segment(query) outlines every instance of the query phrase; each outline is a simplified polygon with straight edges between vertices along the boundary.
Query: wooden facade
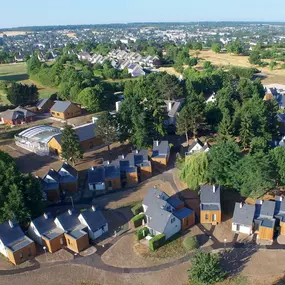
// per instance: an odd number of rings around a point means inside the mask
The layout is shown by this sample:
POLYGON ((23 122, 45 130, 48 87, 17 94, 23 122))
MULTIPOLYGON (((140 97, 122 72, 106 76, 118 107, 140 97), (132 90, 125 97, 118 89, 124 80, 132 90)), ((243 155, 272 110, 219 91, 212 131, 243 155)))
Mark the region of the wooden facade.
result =
POLYGON ((258 232, 258 238, 261 239, 272 241, 273 240, 274 232, 274 227, 271 228, 262 226, 260 224, 258 232))
POLYGON ((168 163, 168 158, 170 157, 164 157, 162 158, 158 157, 152 157, 151 159, 156 166, 165 167, 166 167, 168 163))
POLYGON ((4 118, 2 118, 2 122, 7 125, 19 125, 25 123, 27 123, 35 121, 36 117, 37 116, 32 116, 30 117, 17 119, 15 120, 7 120, 4 118))
POLYGON ((88 248, 89 244, 89 238, 87 233, 79 238, 76 238, 66 233, 65 232, 66 243, 67 247, 71 250, 77 253, 78 253, 83 250, 87 248, 88 248))
POLYGON ((61 192, 62 191, 68 192, 70 193, 74 193, 78 191, 78 181, 74 182, 64 183, 60 183, 61 192))
POLYGON ((195 225, 195 213, 193 210, 192 214, 185 218, 181 220, 181 230, 184 231, 191 227, 191 226, 195 225))
POLYGON ((149 166, 145 166, 140 168, 140 175, 141 181, 142 181, 146 180, 152 176, 152 168, 151 163, 149 166))
POLYGON ((201 210, 200 213, 200 223, 211 223, 213 225, 217 225, 215 224, 221 223, 221 210, 201 210))
POLYGON ((45 245, 50 253, 53 253, 59 250, 64 247, 66 243, 65 240, 64 234, 62 234, 57 237, 53 239, 47 239, 46 237, 42 236, 43 242, 44 240, 45 245))
POLYGON ((121 181, 120 177, 116 177, 118 178, 105 178, 105 183, 107 191, 108 190, 110 189, 111 190, 119 189, 123 186, 121 186, 121 181))
POLYGON ((280 221, 280 235, 285 235, 285 222, 280 221))
POLYGON ((76 117, 81 115, 81 108, 77 105, 73 103, 71 103, 69 107, 63 112, 59 112, 51 108, 50 112, 52 116, 53 117, 64 120, 71 118, 76 117))
POLYGON ((47 200, 51 202, 58 201, 60 198, 60 190, 58 189, 51 189, 53 190, 49 190, 45 191, 45 192, 47 196, 47 200))
POLYGON ((42 105, 44 106, 38 107, 37 106, 37 111, 41 113, 51 112, 50 111, 50 110, 54 104, 54 101, 53 101, 49 99, 42 105))
POLYGON ((130 173, 126 173, 126 181, 127 185, 134 185, 138 183, 138 173, 136 172, 128 172, 130 173))
POLYGON ((36 250, 35 243, 33 242, 28 245, 14 252, 7 248, 7 252, 8 258, 14 265, 17 265, 22 263, 26 261, 35 257, 36 255, 36 250))

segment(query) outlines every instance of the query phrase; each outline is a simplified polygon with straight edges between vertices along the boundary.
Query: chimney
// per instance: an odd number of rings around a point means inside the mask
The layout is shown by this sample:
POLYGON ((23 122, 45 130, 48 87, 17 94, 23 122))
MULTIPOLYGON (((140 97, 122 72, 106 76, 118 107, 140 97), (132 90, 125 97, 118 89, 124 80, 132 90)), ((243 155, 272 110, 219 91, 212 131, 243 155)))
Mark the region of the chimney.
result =
POLYGON ((117 114, 119 112, 122 102, 121 101, 117 101, 115 104, 117 114))
POLYGON ((11 220, 8 221, 10 227, 13 228, 14 226, 13 221, 11 220))
POLYGON ((124 153, 122 156, 122 159, 125 159, 124 153))
POLYGON ((216 191, 216 188, 214 184, 213 186, 213 193, 217 192, 216 191))
POLYGON ((284 200, 283 199, 281 195, 280 197, 280 201, 284 200))
POLYGON ((136 150, 136 154, 140 153, 138 152, 140 151, 136 150))
POLYGON ((94 213, 96 210, 96 208, 93 204, 91 208, 94 213))
POLYGON ((240 206, 241 209, 243 207, 243 203, 241 201, 240 206))
POLYGON ((110 163, 109 159, 107 162, 107 165, 111 164, 110 163))
POLYGON ((92 166, 91 169, 93 171, 96 169, 92 166))
POLYGON ((45 219, 48 219, 48 217, 47 213, 44 213, 43 215, 45 219))
POLYGON ((263 200, 260 200, 260 204, 262 205, 263 204, 263 200))
POLYGON ((157 139, 155 142, 156 146, 159 146, 159 141, 157 139))
POLYGON ((68 209, 68 214, 71 215, 72 215, 72 210, 70 209, 68 209))

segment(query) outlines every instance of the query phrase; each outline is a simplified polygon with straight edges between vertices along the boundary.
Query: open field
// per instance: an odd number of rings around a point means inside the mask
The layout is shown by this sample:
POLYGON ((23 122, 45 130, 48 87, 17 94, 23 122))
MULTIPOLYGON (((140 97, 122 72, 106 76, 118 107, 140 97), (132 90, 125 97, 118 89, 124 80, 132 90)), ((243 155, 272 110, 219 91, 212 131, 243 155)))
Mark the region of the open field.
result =
MULTIPOLYGON (((220 66, 230 66, 251 67, 255 67, 250 64, 248 60, 249 56, 242 56, 234 55, 226 53, 220 53, 218 54, 210 50, 202 50, 198 56, 200 60, 199 66, 202 66, 204 61, 210 61, 213 65, 220 66)), ((262 81, 264 85, 265 84, 277 83, 281 84, 285 84, 285 70, 280 68, 280 64, 273 70, 268 67, 262 67, 256 66, 261 72, 265 77, 262 81)), ((189 55, 195 56, 195 52, 191 51, 189 55)))
POLYGON ((11 36, 24 35, 28 32, 24 31, 3 31, 5 32, 0 32, 0 38, 4 36, 3 35, 11 36))
MULTIPOLYGON (((23 63, 3 64, 0 65, 0 80, 15 81, 20 83, 27 84, 29 85, 34 84, 38 87, 39 91, 39 97, 41 98, 45 98, 56 92, 57 90, 56 88, 52 88, 43 86, 37 82, 30 80, 28 75, 26 72, 26 64, 24 61, 23 63)), ((1 99, 0 104, 9 104, 9 102, 6 98, 6 95, 1 91, 0 90, 0 95, 1 99)))

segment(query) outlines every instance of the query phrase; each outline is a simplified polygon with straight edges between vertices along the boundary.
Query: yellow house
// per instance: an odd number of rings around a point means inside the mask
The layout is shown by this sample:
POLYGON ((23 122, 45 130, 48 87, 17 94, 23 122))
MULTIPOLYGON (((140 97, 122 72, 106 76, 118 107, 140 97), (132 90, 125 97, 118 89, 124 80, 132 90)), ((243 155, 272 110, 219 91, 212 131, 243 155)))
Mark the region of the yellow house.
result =
POLYGON ((52 116, 53 117, 65 120, 71 118, 82 115, 81 114, 81 107, 76 104, 69 101, 55 101, 55 104, 51 107, 50 112, 52 116))

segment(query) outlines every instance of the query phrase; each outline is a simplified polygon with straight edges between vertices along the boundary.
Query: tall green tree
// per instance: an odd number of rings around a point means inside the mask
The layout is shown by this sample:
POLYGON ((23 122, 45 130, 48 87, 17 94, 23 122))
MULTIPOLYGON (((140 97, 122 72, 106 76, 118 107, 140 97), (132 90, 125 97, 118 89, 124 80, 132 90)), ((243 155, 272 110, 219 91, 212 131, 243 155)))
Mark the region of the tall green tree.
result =
POLYGON ((98 112, 102 110, 103 92, 103 88, 101 85, 97 85, 94 87, 88 87, 84 89, 79 93, 77 97, 77 101, 84 106, 85 106, 88 111, 93 112, 98 112))
POLYGON ((232 186, 232 180, 233 170, 240 159, 240 150, 237 143, 231 141, 222 142, 218 143, 212 147, 208 153, 209 164, 208 171, 208 178, 211 182, 216 183, 223 186, 232 186))
POLYGON ((116 120, 110 113, 106 112, 105 111, 98 119, 96 123, 95 131, 95 135, 101 138, 104 144, 108 146, 108 151, 110 154, 110 145, 118 140, 118 129, 116 120))
POLYGON ((186 157, 182 169, 180 173, 180 178, 187 184, 189 188, 194 190, 198 190, 200 185, 206 183, 207 181, 208 160, 207 155, 205 152, 198 152, 186 157))
POLYGON ((211 47, 212 51, 214 51, 216 53, 220 53, 221 52, 221 48, 222 48, 220 43, 213 43, 211 47))
POLYGON ((285 186, 285 147, 283 146, 279 146, 271 150, 270 151, 270 158, 273 166, 276 171, 276 181, 277 185, 285 186))
POLYGON ((188 271, 189 275, 189 281, 195 283, 193 284, 210 285, 219 282, 223 281, 225 277, 225 273, 222 269, 220 263, 220 258, 219 254, 216 254, 205 252, 198 250, 194 256, 191 260, 191 266, 188 271))
POLYGON ((64 129, 63 129, 61 137, 62 145, 62 151, 61 155, 64 160, 69 161, 74 165, 75 165, 76 161, 83 158, 83 150, 81 147, 80 143, 79 138, 75 131, 71 125, 65 125, 64 129))

